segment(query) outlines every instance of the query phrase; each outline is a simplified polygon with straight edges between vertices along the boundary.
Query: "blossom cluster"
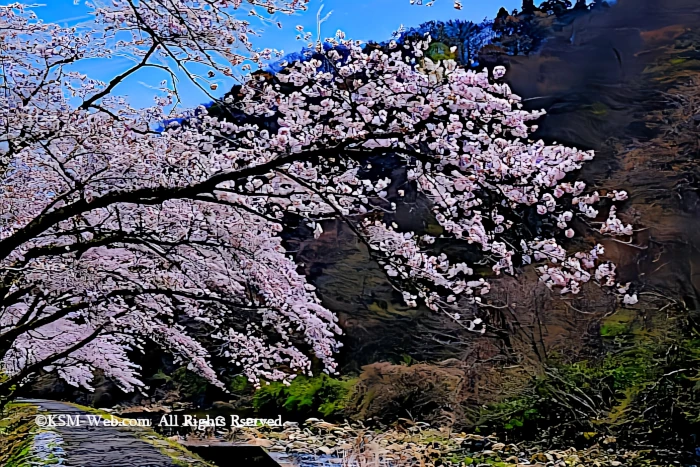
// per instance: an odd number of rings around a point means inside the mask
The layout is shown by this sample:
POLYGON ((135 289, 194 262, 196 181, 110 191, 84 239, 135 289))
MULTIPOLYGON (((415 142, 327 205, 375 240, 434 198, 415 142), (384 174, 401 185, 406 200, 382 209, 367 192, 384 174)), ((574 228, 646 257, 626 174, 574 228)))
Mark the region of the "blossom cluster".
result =
MULTIPOLYGON (((129 360, 130 351, 141 349, 146 341, 156 342, 196 372, 221 385, 211 361, 214 355, 239 366, 254 383, 312 370, 312 355, 330 372, 335 371, 334 355, 339 348, 337 318, 328 310, 284 247, 281 238, 290 217, 307 221, 319 238, 325 219, 340 219, 350 226, 410 306, 423 305, 457 318, 465 307, 477 306, 490 287, 482 268, 515 275, 521 266, 536 262, 545 284, 576 294, 591 279, 605 286, 616 286, 614 265, 601 260, 601 245, 587 252, 568 252, 566 242, 575 235, 575 216, 598 217, 600 195, 588 193, 575 174, 594 153, 529 139, 544 111, 527 111, 503 79, 504 67, 477 72, 460 67, 452 60, 434 63, 425 56, 431 37, 382 49, 365 47, 338 34, 316 59, 289 64, 272 78, 255 75, 221 104, 221 114, 201 110, 180 121, 166 111, 178 97, 173 90, 156 99, 153 108, 136 109, 112 91, 119 81, 104 84, 63 67, 84 57, 109 56, 114 30, 134 32, 131 53, 141 55, 145 67, 157 59, 135 41, 145 33, 155 49, 177 61, 197 60, 204 49, 225 52, 242 24, 234 22, 225 8, 237 2, 178 0, 182 14, 176 18, 163 4, 146 12, 148 1, 129 11, 130 1, 115 0, 114 7, 96 9, 97 22, 106 32, 96 41, 95 32, 65 40, 66 30, 36 22, 20 7, 0 7, 0 20, 35 33, 29 42, 20 34, 9 34, 2 53, 10 94, 3 96, 0 117, 5 148, 0 174, 0 355, 3 371, 19 382, 42 367, 54 368, 71 384, 88 386, 94 369, 101 369, 129 390, 141 385, 137 366, 129 360), (405 230, 390 219, 407 188, 429 199, 442 234, 437 237, 405 230), (479 261, 457 260, 437 251, 439 241, 450 240, 466 245, 479 261), (387 156, 406 169, 406 187, 399 187, 373 162, 387 156), (190 323, 201 322, 215 344, 205 347, 190 323), (162 132, 150 131, 155 122, 171 121, 162 132)), ((601 233, 629 235, 612 208, 601 233)), ((627 194, 617 191, 609 201, 623 201, 627 194)), ((283 4, 296 9, 301 2, 289 0, 283 4)), ((482 323, 468 320, 467 330, 482 323)))

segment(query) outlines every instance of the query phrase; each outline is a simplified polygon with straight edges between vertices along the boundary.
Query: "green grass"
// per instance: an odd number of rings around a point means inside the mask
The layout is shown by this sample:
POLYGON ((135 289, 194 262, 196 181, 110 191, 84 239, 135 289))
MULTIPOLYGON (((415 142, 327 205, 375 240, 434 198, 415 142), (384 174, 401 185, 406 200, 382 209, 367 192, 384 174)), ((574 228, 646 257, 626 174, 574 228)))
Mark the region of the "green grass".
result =
POLYGON ((590 110, 594 115, 599 116, 604 116, 608 114, 609 110, 607 106, 601 102, 595 102, 590 106, 590 110))
POLYGON ((4 411, 0 416, 0 465, 7 467, 29 467, 36 464, 37 460, 33 457, 32 448, 35 434, 38 433, 38 429, 33 422, 33 418, 37 412, 35 407, 27 404, 21 404, 11 403, 6 406, 4 411))
POLYGON ((494 433, 512 440, 535 440, 544 437, 555 438, 568 443, 578 439, 583 445, 593 445, 602 436, 614 435, 618 440, 630 443, 663 444, 680 448, 692 442, 693 436, 700 435, 700 331, 693 321, 665 316, 645 317, 633 310, 621 309, 601 322, 600 337, 602 346, 606 351, 602 357, 569 363, 550 359, 544 372, 530 381, 519 393, 480 410, 475 427, 482 433, 494 433))
POLYGON ((287 412, 291 412, 303 416, 329 417, 341 415, 344 409, 352 387, 356 384, 356 379, 335 379, 323 373, 314 377, 298 376, 287 386, 279 382, 274 382, 260 388, 255 394, 253 400, 254 407, 259 410, 272 410, 281 409, 287 412))
POLYGON ((679 65, 684 63, 688 60, 685 58, 678 57, 670 60, 669 63, 672 65, 679 65))
POLYGON ((601 336, 606 337, 614 337, 625 334, 628 330, 628 327, 626 325, 619 323, 613 323, 609 324, 605 324, 601 325, 600 332, 601 336))

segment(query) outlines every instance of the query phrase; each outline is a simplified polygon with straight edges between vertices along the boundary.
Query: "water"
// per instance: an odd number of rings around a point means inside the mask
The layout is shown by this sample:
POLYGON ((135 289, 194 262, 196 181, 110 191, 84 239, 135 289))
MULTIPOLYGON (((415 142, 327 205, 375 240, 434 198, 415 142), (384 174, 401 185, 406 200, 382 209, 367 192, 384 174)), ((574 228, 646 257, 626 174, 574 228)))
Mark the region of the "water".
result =
POLYGON ((237 466, 244 467, 280 467, 280 464, 267 454, 262 448, 255 446, 198 446, 188 445, 187 448, 209 462, 212 462, 221 467, 233 467, 237 466))

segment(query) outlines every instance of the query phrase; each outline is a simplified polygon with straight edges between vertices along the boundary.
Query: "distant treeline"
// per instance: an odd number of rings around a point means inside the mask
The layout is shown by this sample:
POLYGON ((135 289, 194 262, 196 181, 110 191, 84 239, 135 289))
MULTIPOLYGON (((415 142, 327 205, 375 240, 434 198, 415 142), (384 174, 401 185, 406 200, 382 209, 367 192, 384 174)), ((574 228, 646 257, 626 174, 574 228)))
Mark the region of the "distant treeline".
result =
MULTIPOLYGON (((526 55, 537 50, 545 40, 555 21, 593 9, 609 7, 608 1, 600 1, 587 4, 586 0, 547 0, 536 6, 534 0, 524 0, 521 10, 516 9, 510 12, 504 8, 500 9, 494 19, 486 19, 477 23, 464 20, 434 21, 425 22, 416 27, 396 31, 392 40, 400 44, 430 34, 433 44, 426 55, 433 60, 453 59, 465 66, 477 67, 484 58, 484 54, 526 55)), ((313 48, 305 48, 287 55, 282 59, 268 66, 265 71, 273 74, 278 72, 289 63, 317 58, 324 62, 320 54, 313 48)), ((371 42, 368 47, 387 47, 391 41, 371 42)), ((326 49, 332 47, 326 43, 322 45, 326 49)), ((340 50, 342 56, 344 51, 340 50)))
MULTIPOLYGON (((586 0, 547 0, 536 6, 533 0, 523 0, 522 9, 510 11, 502 7, 493 20, 486 19, 477 23, 465 20, 431 21, 423 23, 418 26, 396 31, 391 40, 367 43, 366 47, 388 49, 392 41, 401 44, 430 35, 432 42, 425 56, 434 61, 452 58, 465 67, 478 67, 500 63, 502 56, 527 55, 539 49, 557 24, 566 23, 575 16, 599 8, 606 8, 610 5, 605 1, 586 4, 586 0)), ((252 74, 271 78, 290 64, 315 59, 320 60, 322 71, 333 73, 335 67, 320 50, 305 47, 299 51, 288 54, 281 59, 252 74)), ((224 104, 223 100, 204 104, 207 113, 221 116, 225 113, 229 119, 245 121, 245 116, 224 104)), ((324 50, 335 49, 340 55, 341 62, 347 59, 349 52, 345 47, 326 43, 320 45, 324 50)), ((171 123, 183 124, 193 115, 166 120, 157 130, 161 131, 171 123)), ((236 85, 226 95, 235 98, 242 86, 236 85)), ((420 65, 423 59, 416 59, 416 66, 420 65)), ((195 109, 194 114, 201 112, 195 109)))

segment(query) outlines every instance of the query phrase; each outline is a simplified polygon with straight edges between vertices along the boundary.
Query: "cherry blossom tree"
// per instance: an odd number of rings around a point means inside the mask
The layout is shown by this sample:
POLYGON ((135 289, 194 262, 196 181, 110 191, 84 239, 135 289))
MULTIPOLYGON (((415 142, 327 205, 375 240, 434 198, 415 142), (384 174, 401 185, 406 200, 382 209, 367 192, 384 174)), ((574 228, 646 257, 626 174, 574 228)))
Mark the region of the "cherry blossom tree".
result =
MULTIPOLYGON (((627 287, 615 283, 615 265, 602 260, 602 245, 566 251, 576 230, 575 218, 606 218, 598 232, 605 235, 631 235, 633 230, 618 219, 611 203, 624 201, 625 192, 589 193, 575 174, 594 153, 529 139, 542 112, 527 112, 503 80, 504 67, 478 72, 461 68, 452 60, 435 63, 423 56, 431 37, 409 43, 369 48, 338 33, 313 58, 285 65, 273 78, 255 74, 218 105, 217 115, 204 109, 173 115, 178 88, 162 86, 151 108, 135 108, 115 89, 133 73, 150 68, 174 74, 176 68, 208 91, 207 79, 248 61, 261 63, 272 51, 257 52, 249 41, 250 26, 232 16, 241 1, 115 1, 108 6, 94 6, 95 22, 88 31, 41 23, 21 4, 0 7, 2 77, 0 195, 0 325, 1 397, 42 369, 54 370, 70 384, 89 388, 94 370, 100 369, 127 391, 143 386, 132 356, 150 340, 214 384, 223 386, 211 363, 212 352, 239 367, 251 381, 284 380, 298 372, 310 373, 314 360, 333 373, 341 330, 280 239, 291 218, 304 220, 319 238, 324 220, 338 218, 350 226, 409 306, 425 305, 481 333, 483 328, 459 314, 478 305, 491 286, 479 271, 514 274, 534 262, 547 286, 576 294, 589 281, 616 288, 632 300, 627 287), (443 230, 440 238, 409 231, 389 220, 408 189, 431 200, 434 218, 443 230), (132 56, 134 66, 107 83, 83 75, 78 65, 86 59, 132 56), (384 156, 405 168, 405 183, 400 187, 371 164, 384 156), (201 321, 216 345, 205 347, 184 323, 201 321), (465 245, 465 257, 450 258, 437 247, 446 240, 465 245), (202 64, 212 71, 201 77, 194 72, 202 64), (170 122, 162 132, 152 130, 160 122, 170 122)), ((305 6, 299 0, 258 2, 269 12, 292 12, 305 6)))

